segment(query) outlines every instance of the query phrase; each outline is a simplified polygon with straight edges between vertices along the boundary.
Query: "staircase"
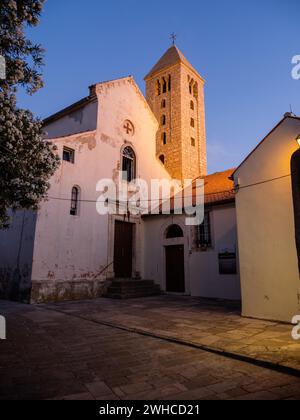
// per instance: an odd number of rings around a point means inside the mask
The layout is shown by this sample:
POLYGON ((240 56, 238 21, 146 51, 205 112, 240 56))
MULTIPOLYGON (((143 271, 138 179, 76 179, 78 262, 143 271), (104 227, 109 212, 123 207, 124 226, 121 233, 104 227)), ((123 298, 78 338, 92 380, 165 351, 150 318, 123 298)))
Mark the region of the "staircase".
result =
POLYGON ((160 286, 156 285, 153 280, 146 280, 124 279, 114 279, 111 284, 106 293, 105 297, 113 299, 130 299, 144 297, 156 296, 161 294, 160 286))

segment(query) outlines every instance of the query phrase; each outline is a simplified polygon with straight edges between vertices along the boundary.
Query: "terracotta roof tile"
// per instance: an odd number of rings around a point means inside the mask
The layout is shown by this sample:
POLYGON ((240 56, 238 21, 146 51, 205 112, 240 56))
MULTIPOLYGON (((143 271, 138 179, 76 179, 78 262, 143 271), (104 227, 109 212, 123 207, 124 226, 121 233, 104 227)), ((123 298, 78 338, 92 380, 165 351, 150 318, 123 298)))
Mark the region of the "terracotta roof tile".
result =
MULTIPOLYGON (((196 179, 203 179, 204 183, 205 205, 212 205, 225 204, 230 202, 234 202, 235 198, 234 187, 234 182, 230 178, 235 169, 230 169, 225 171, 198 178, 196 179)), ((194 184, 193 189, 193 205, 197 204, 196 203, 196 187, 194 184)), ((174 196, 171 200, 171 210, 174 211, 174 196)), ((160 210, 162 210, 162 203, 160 206, 160 210)), ((176 205, 178 207, 178 201, 176 205)), ((182 204, 183 206, 183 199, 182 204)))
POLYGON ((205 204, 215 204, 220 202, 231 201, 235 199, 234 186, 233 181, 229 179, 233 173, 235 169, 231 169, 224 171, 209 175, 203 178, 204 180, 204 184, 205 204))

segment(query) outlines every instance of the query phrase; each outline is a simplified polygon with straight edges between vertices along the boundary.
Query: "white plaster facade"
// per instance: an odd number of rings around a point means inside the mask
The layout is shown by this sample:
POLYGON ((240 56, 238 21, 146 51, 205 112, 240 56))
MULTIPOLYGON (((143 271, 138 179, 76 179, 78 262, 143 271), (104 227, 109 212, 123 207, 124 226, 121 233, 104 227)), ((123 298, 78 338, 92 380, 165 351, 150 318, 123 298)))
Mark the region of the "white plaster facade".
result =
POLYGON ((237 220, 243 309, 243 316, 289 322, 300 310, 300 282, 295 240, 294 214, 291 181, 291 157, 298 147, 296 140, 300 133, 300 119, 288 116, 268 135, 235 172, 234 177, 236 185, 240 187, 236 197, 237 220))
MULTIPOLYGON (((150 183, 150 179, 169 179, 169 175, 156 157, 154 140, 158 124, 133 79, 130 77, 97 85, 95 89, 98 103, 97 126, 95 131, 59 138, 52 139, 58 147, 58 152, 61 157, 64 145, 75 150, 75 164, 63 161, 52 182, 48 202, 43 204, 39 212, 37 222, 32 274, 33 289, 37 286, 36 299, 44 300, 44 292, 49 295, 49 287, 57 291, 57 283, 61 284, 62 293, 66 293, 66 283, 73 282, 75 289, 78 282, 82 295, 82 283, 87 288, 95 291, 96 295, 102 292, 98 288, 106 278, 113 278, 114 220, 124 220, 123 216, 100 216, 96 210, 96 202, 100 193, 96 191, 97 182, 104 178, 118 180, 123 145, 129 145, 134 149, 137 159, 137 177, 150 183), (72 217, 69 213, 71 191, 73 186, 80 186, 80 207, 78 216, 72 217), (134 134, 125 132, 123 123, 128 120, 134 125, 134 134)), ((139 243, 141 238, 140 227, 140 217, 131 217, 129 221, 135 225, 135 236, 133 259, 133 274, 141 273, 142 267, 139 243)), ((45 129, 51 133, 51 125, 45 129)))
POLYGON ((155 279, 163 291, 167 291, 166 284, 166 247, 177 245, 184 245, 185 275, 185 294, 197 297, 212 298, 234 300, 241 300, 241 295, 239 273, 233 274, 220 274, 219 269, 219 254, 229 252, 237 253, 237 240, 235 206, 231 204, 211 206, 210 211, 212 242, 212 246, 204 251, 198 248, 195 241, 196 227, 185 226, 185 217, 180 215, 168 216, 150 216, 144 219, 144 234, 143 239, 145 278, 155 279), (184 232, 184 238, 166 239, 166 232, 168 227, 175 223, 180 226, 184 232))
MULTIPOLYGON (((29 229, 34 238, 30 246, 33 256, 27 258, 24 264, 31 268, 31 301, 57 300, 87 296, 95 296, 101 294, 104 280, 113 275, 114 220, 123 220, 123 216, 100 216, 96 210, 96 202, 100 194, 95 188, 99 180, 108 178, 118 181, 122 151, 125 145, 129 145, 134 149, 137 159, 136 175, 149 183, 151 179, 170 179, 169 175, 156 156, 155 138, 158 124, 147 103, 132 77, 128 77, 114 81, 96 85, 89 100, 83 101, 64 115, 59 115, 46 123, 45 129, 48 138, 56 144, 58 153, 61 158, 65 146, 75 151, 75 164, 62 160, 60 167, 52 179, 47 201, 41 204, 36 220, 29 229), (80 201, 79 214, 75 217, 70 215, 70 202, 71 192, 74 185, 80 188, 80 201), (128 120, 134 125, 134 133, 127 133, 123 123, 128 120), (81 122, 84 129, 97 127, 88 131, 82 131, 81 122), (64 136, 57 136, 61 129, 64 136), (74 130, 79 133, 73 135, 74 130), (95 110, 97 110, 95 123, 95 110)), ((1 233, 0 241, 7 250, 18 247, 21 249, 21 258, 28 248, 26 238, 21 234, 20 216, 15 217, 11 230, 1 233)), ((141 234, 141 217, 131 217, 129 221, 135 225, 133 274, 142 272, 142 259, 140 250, 141 234)), ((14 263, 10 263, 7 252, 1 259, 1 270, 6 272, 6 279, 13 277, 14 263)), ((23 290, 21 296, 27 293, 23 290)))

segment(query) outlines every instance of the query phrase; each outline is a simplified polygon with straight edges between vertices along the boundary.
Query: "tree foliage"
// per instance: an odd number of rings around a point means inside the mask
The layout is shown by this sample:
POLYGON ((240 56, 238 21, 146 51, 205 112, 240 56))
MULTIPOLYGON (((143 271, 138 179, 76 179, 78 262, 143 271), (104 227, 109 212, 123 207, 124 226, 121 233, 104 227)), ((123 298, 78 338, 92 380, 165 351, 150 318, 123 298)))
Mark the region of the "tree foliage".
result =
POLYGON ((9 222, 7 212, 10 207, 14 210, 23 209, 37 209, 39 203, 46 195, 49 185, 49 179, 54 173, 59 163, 54 147, 50 142, 43 140, 42 122, 33 116, 31 111, 19 109, 16 103, 16 96, 18 87, 22 87, 31 95, 43 86, 41 70, 43 65, 43 58, 44 52, 41 46, 34 43, 26 37, 25 31, 27 27, 33 27, 38 25, 43 6, 45 0, 1 0, 0 7, 0 54, 6 59, 6 80, 0 80, 0 228, 7 227, 9 222))

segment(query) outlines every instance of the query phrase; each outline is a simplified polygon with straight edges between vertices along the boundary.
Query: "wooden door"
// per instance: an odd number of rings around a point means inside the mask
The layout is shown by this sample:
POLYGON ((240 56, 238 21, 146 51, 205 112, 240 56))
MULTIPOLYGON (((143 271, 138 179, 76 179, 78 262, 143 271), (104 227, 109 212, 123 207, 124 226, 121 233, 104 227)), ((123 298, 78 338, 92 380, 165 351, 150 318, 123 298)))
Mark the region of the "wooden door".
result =
POLYGON ((119 221, 115 221, 115 232, 114 255, 114 270, 116 278, 132 278, 132 270, 133 266, 132 262, 133 256, 133 224, 119 221))
POLYGON ((166 291, 174 293, 185 293, 185 275, 184 252, 184 245, 180 245, 178 246, 170 246, 166 247, 166 291))

